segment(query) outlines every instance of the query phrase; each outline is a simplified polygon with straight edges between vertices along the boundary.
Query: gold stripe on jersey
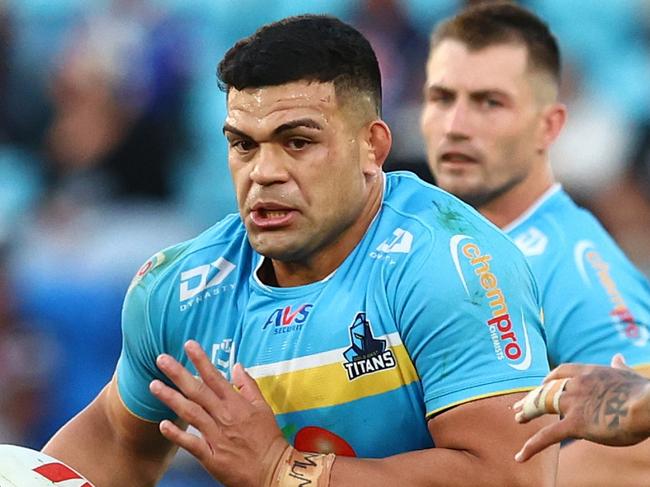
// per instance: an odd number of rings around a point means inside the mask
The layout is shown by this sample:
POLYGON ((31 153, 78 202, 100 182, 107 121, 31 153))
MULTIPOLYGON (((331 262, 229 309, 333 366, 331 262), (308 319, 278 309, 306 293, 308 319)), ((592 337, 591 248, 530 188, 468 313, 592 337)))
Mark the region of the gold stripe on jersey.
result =
POLYGON ((280 414, 339 405, 355 400, 391 391, 407 385, 420 379, 403 344, 390 346, 396 360, 396 367, 372 372, 350 380, 344 364, 345 360, 342 354, 336 354, 341 359, 337 362, 255 378, 265 398, 272 408, 275 414, 280 414))

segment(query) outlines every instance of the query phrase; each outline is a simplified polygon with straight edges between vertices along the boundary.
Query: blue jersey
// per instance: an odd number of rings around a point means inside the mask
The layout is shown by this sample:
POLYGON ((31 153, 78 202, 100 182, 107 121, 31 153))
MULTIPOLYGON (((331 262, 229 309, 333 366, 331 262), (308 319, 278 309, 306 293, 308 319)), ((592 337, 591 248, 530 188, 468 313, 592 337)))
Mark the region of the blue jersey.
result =
POLYGON ((568 362, 608 364, 615 352, 622 352, 629 364, 642 367, 650 364, 649 326, 650 322, 650 284, 631 263, 595 218, 587 211, 577 206, 559 186, 555 185, 527 212, 505 229, 526 256, 536 277, 542 295, 550 361, 553 366, 568 362))
POLYGON ((406 173, 386 175, 382 206, 363 238, 336 271, 322 281, 296 287, 279 288, 263 284, 255 274, 263 258, 251 248, 241 218, 233 214, 193 240, 165 250, 152 258, 139 272, 128 291, 123 311, 123 349, 117 370, 120 395, 130 412, 153 422, 173 414, 149 393, 148 384, 154 378, 165 379, 155 366, 156 356, 165 351, 193 370, 182 348, 187 339, 199 340, 214 364, 227 378, 235 362, 241 362, 258 383, 288 441, 303 451, 330 451, 349 456, 380 457, 434 446, 427 427, 427 417, 462 403, 484 397, 531 389, 540 383, 548 369, 538 293, 526 260, 509 238, 458 199, 406 173))

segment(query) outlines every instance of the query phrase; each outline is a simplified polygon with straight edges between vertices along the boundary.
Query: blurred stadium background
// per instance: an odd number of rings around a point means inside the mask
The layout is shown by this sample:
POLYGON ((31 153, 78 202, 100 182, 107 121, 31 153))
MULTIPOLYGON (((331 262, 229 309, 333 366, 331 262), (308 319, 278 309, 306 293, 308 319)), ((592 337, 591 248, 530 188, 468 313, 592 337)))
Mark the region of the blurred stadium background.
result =
MULTIPOLYGON (((120 307, 127 285, 140 264, 160 248, 192 236, 235 209, 221 128, 226 103, 215 82, 215 65, 233 41, 254 31, 259 25, 289 15, 307 12, 334 14, 354 24, 368 36, 378 53, 384 78, 385 117, 394 130, 395 147, 387 168, 408 168, 430 179, 417 124, 429 32, 438 19, 458 10, 466 2, 457 0, 0 0, 0 443, 14 443, 38 448, 67 420, 92 399, 111 376, 120 348, 120 307)), ((560 40, 564 57, 563 100, 569 105, 570 120, 552 155, 557 176, 578 201, 593 210, 646 275, 650 269, 650 0, 530 0, 521 2, 545 18, 560 40)), ((161 485, 192 487, 214 485, 191 460, 182 454, 161 485)))

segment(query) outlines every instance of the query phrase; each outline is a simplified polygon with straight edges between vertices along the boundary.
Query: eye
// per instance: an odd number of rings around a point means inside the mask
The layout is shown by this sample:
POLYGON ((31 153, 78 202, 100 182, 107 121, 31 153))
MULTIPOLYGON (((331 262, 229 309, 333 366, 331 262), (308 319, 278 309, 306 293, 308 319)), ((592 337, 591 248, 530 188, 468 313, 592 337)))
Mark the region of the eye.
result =
POLYGON ((442 106, 447 106, 451 105, 454 101, 454 96, 451 92, 440 90, 428 92, 427 102, 442 106))
POLYGON ((248 139, 235 139, 228 142, 231 148, 242 154, 248 153, 256 147, 256 144, 252 140, 248 139))
POLYGON ((487 96, 480 99, 480 106, 485 109, 490 109, 499 108, 504 106, 504 104, 500 99, 493 97, 487 96))
POLYGON ((307 139, 301 138, 292 138, 287 141, 287 146, 292 150, 297 150, 295 151, 303 150, 313 143, 312 142, 312 141, 307 139))

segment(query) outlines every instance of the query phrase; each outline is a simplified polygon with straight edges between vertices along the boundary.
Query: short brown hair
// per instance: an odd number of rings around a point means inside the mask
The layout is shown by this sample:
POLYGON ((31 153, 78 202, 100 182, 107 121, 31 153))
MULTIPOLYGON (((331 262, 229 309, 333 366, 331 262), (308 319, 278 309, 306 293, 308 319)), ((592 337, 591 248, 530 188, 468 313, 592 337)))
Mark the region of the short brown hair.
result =
POLYGON ((558 86, 560 82, 560 53, 557 40, 543 21, 530 11, 511 2, 499 1, 495 2, 480 3, 464 10, 455 16, 440 23, 433 32, 431 39, 431 51, 445 39, 452 39, 462 42, 471 50, 479 50, 497 44, 506 44, 510 43, 521 44, 527 48, 529 63, 533 68, 548 73, 558 86))

